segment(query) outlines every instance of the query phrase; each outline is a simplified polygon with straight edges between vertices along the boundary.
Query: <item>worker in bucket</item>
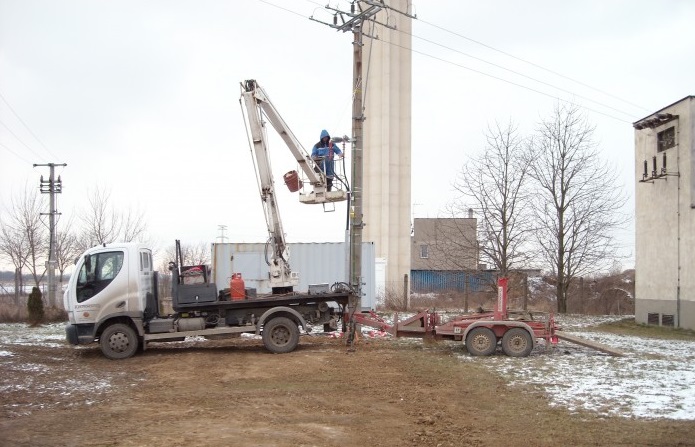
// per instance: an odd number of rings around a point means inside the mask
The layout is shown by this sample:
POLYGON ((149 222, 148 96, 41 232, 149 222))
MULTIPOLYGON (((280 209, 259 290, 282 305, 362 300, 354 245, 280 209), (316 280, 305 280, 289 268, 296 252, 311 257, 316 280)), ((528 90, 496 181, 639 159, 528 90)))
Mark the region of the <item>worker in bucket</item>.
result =
POLYGON ((333 182, 334 172, 334 155, 342 156, 342 152, 340 148, 334 145, 327 130, 321 130, 320 141, 313 146, 311 157, 319 168, 323 171, 326 177, 327 185, 327 191, 331 191, 333 182))

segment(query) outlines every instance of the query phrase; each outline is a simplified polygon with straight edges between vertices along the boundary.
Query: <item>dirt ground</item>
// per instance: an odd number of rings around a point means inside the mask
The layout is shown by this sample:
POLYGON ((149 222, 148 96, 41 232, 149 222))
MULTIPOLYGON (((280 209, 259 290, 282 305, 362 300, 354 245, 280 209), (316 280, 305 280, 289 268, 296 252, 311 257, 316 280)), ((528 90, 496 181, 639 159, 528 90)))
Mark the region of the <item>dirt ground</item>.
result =
POLYGON ((355 352, 348 354, 342 340, 323 337, 302 337, 299 349, 289 354, 277 355, 266 352, 260 340, 236 339, 208 341, 194 347, 160 343, 128 360, 112 361, 105 359, 96 347, 76 348, 68 346, 16 346, 13 353, 15 364, 38 365, 34 371, 0 370, 0 375, 32 374, 31 388, 3 391, 0 418, 0 446, 15 446, 417 446, 676 446, 695 445, 695 422, 604 417, 594 413, 572 413, 549 406, 544 396, 531 388, 513 387, 474 361, 462 362, 458 357, 465 354, 464 346, 441 342, 360 339, 355 352), (81 386, 82 378, 89 378, 90 387, 81 386), (98 386, 100 377, 111 385, 98 386))

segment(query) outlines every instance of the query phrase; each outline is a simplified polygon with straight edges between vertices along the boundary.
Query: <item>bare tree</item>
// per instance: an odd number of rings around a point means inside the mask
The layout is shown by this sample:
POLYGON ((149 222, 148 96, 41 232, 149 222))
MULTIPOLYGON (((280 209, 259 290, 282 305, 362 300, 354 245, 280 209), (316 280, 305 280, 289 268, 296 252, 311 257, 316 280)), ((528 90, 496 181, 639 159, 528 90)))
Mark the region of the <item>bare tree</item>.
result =
POLYGON ((528 241, 532 227, 527 205, 529 200, 528 187, 529 158, 525 153, 524 143, 515 125, 511 121, 505 128, 496 123, 494 127, 489 127, 485 135, 487 143, 481 152, 469 158, 454 183, 454 188, 463 196, 451 205, 452 212, 459 215, 464 214, 468 208, 476 211, 480 254, 482 259, 493 266, 501 276, 507 277, 512 269, 525 266, 532 254, 531 246, 528 241))
MULTIPOLYGON (((59 281, 62 285, 65 270, 75 263, 75 259, 81 252, 78 246, 78 240, 74 233, 67 231, 58 231, 56 245, 57 266, 59 271, 59 281)), ((72 217, 65 226, 67 228, 72 228, 72 217)))
POLYGON ((141 240, 146 237, 146 226, 143 214, 135 212, 130 209, 125 213, 118 213, 110 203, 111 193, 104 189, 97 188, 89 197, 89 209, 80 214, 80 220, 82 224, 82 230, 78 239, 77 244, 80 252, 97 245, 114 242, 128 242, 141 240))
MULTIPOLYGON (((211 263, 211 249, 210 244, 203 242, 196 244, 180 244, 181 250, 181 265, 191 266, 198 265, 207 265, 211 263)), ((176 260, 176 256, 175 245, 167 247, 164 251, 163 265, 168 265, 168 262, 176 260)))
POLYGON ((20 292, 22 289, 22 270, 26 263, 29 250, 27 240, 22 231, 18 228, 13 227, 4 219, 8 214, 3 213, 3 218, 0 222, 0 252, 2 258, 11 262, 15 268, 15 282, 14 305, 20 306, 20 292))
POLYGON ((45 262, 48 258, 48 228, 46 224, 41 221, 41 209, 44 209, 42 198, 37 189, 31 192, 25 184, 24 190, 17 198, 13 198, 9 217, 10 221, 10 226, 14 227, 26 240, 26 260, 25 265, 34 280, 35 287, 40 287, 41 281, 46 273, 46 267, 45 262))
POLYGON ((539 190, 533 196, 533 208, 537 225, 535 233, 544 260, 556 278, 557 309, 559 313, 567 313, 567 292, 574 279, 592 273, 603 267, 604 260, 613 260, 616 247, 613 232, 626 222, 626 218, 620 211, 627 198, 617 184, 616 170, 601 159, 593 139, 594 128, 580 112, 577 106, 558 104, 551 115, 539 124, 536 136, 532 139, 532 162, 529 174, 534 180, 539 190))

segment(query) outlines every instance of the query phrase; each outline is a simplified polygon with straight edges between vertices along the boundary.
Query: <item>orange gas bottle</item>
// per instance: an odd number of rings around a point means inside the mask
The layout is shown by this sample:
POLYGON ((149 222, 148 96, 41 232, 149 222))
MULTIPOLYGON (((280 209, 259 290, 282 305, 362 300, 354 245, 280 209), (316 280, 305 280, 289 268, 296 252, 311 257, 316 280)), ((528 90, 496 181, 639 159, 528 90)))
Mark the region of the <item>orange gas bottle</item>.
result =
POLYGON ((245 299, 245 286, 243 278, 241 273, 233 273, 230 283, 230 296, 232 301, 237 301, 245 299))

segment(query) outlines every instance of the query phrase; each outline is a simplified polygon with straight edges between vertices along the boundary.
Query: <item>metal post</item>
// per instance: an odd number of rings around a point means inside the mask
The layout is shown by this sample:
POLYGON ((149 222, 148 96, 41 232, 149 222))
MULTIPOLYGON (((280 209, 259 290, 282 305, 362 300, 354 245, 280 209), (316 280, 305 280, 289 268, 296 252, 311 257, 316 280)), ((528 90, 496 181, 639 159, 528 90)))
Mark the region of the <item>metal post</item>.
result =
POLYGON ((528 298, 528 291, 529 293, 528 284, 528 273, 524 273, 524 291, 523 306, 523 310, 525 311, 527 310, 528 298))
POLYGON ((404 274, 403 283, 403 296, 404 310, 407 311, 409 310, 409 298, 408 293, 409 287, 408 289, 409 276, 408 274, 404 274))
POLYGON ((471 275, 472 275, 469 271, 465 272, 464 291, 464 313, 468 313, 469 307, 469 299, 470 283, 472 279, 471 275))
POLYGON ((48 303, 55 308, 56 302, 56 286, 55 279, 56 257, 56 229, 55 222, 56 206, 54 180, 55 168, 53 164, 49 164, 50 168, 49 180, 51 187, 51 192, 49 195, 49 217, 50 239, 49 249, 48 272, 48 303))
POLYGON ((20 302, 20 298, 21 276, 21 269, 17 268, 15 269, 14 286, 15 286, 14 293, 15 297, 14 298, 15 305, 19 308, 20 302))
POLYGON ((42 166, 49 166, 49 180, 45 182, 41 176, 40 187, 41 194, 49 194, 49 230, 50 234, 49 239, 49 255, 47 264, 48 280, 48 305, 56 307, 57 283, 56 285, 55 271, 57 263, 57 234, 55 217, 58 213, 56 205, 56 199, 55 195, 62 192, 62 182, 60 178, 55 179, 55 166, 68 166, 65 164, 59 164, 50 163, 46 164, 34 164, 33 167, 42 166))

